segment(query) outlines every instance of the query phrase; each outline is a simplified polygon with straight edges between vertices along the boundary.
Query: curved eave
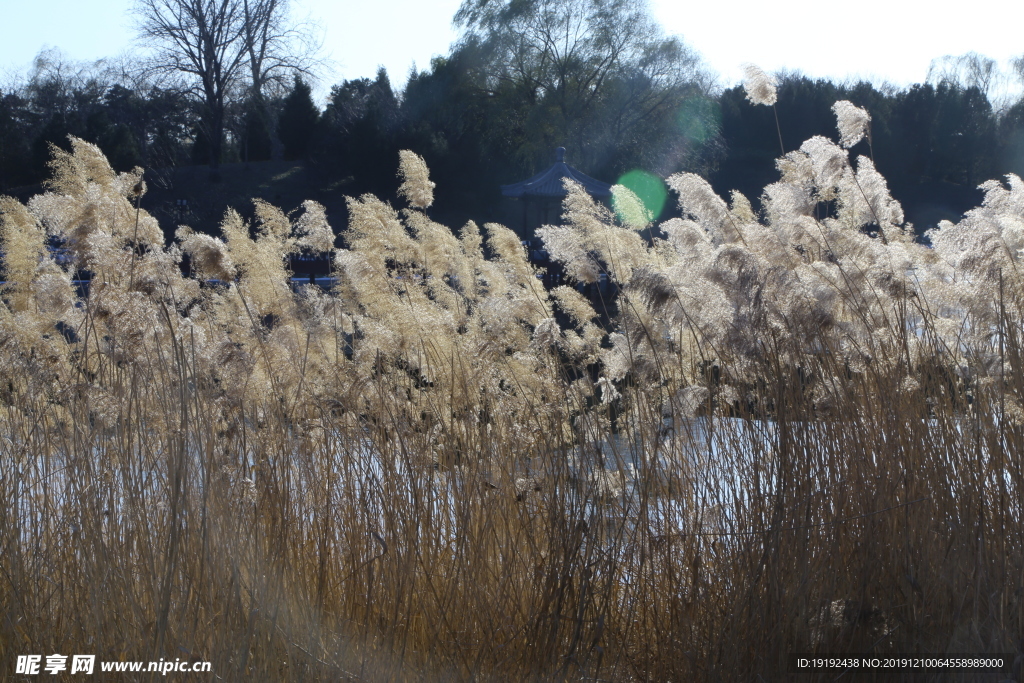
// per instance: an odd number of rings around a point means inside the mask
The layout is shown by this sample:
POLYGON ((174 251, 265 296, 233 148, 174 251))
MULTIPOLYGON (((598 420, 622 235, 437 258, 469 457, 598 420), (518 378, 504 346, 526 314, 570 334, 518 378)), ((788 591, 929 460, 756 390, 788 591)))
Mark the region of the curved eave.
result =
POLYGON ((526 180, 511 184, 501 186, 502 195, 519 199, 526 196, 535 197, 565 197, 567 193, 564 187, 564 179, 568 178, 582 185, 592 197, 603 198, 610 196, 611 192, 611 185, 595 179, 582 173, 563 162, 557 162, 546 170, 526 180))

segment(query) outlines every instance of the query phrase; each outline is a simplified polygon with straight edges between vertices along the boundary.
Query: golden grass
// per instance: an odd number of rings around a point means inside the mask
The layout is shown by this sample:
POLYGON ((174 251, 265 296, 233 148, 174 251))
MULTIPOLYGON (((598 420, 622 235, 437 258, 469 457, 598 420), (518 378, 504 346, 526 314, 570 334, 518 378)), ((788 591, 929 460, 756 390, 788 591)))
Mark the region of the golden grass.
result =
MULTIPOLYGON (((65 272, 38 254, 4 266, 11 283, 0 311, 0 664, 9 673, 17 654, 91 653, 101 660, 207 659, 220 680, 471 680, 731 681, 784 680, 788 652, 1016 652, 1024 625, 1024 484, 1020 298, 1002 281, 982 312, 967 311, 954 348, 920 296, 891 291, 884 302, 866 285, 838 284, 845 324, 791 317, 789 329, 754 316, 719 333, 698 320, 682 318, 678 334, 657 331, 684 289, 651 269, 667 250, 622 236, 616 267, 622 292, 615 339, 593 326, 585 300, 543 292, 511 232, 468 225, 458 238, 414 207, 400 213, 368 196, 350 202, 353 219, 334 292, 293 295, 284 281, 284 255, 299 246, 298 219, 261 204, 256 226, 225 218, 226 242, 189 253, 237 268, 236 282, 211 286, 179 274, 180 252, 152 241, 130 190, 138 176, 113 176, 96 148, 81 142, 58 165, 57 190, 24 210, 4 204, 4 246, 37 244, 42 230, 64 236, 94 277, 88 297, 76 296, 65 272), (876 314, 886 339, 858 336, 849 326, 876 314), (915 311, 924 321, 917 332, 906 321, 915 311), (990 334, 967 335, 972 323, 990 334)), ((613 229, 612 219, 577 198, 577 231, 613 229)))

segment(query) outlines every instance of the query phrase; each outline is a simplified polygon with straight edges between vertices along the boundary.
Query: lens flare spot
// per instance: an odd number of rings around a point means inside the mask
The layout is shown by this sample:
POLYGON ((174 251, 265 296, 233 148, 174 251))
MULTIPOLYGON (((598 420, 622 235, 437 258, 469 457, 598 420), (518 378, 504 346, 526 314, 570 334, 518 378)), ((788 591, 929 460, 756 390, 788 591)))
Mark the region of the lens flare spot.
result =
POLYGON ((676 120, 682 135, 692 142, 699 144, 703 144, 713 137, 719 126, 721 114, 717 103, 705 97, 691 97, 684 101, 677 114, 676 120))
MULTIPOLYGON (((617 183, 629 189, 639 198, 654 220, 658 220, 665 206, 668 194, 666 186, 663 180, 653 174, 643 170, 637 169, 626 173, 619 178, 617 183)), ((620 219, 625 218, 620 215, 620 219)))

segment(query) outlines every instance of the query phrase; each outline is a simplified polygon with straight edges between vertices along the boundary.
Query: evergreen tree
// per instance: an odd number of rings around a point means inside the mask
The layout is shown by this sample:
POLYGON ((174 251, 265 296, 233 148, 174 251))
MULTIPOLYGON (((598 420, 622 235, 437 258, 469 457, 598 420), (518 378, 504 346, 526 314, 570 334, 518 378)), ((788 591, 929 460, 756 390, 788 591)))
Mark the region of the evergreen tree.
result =
POLYGON ((142 162, 135 136, 127 124, 112 122, 109 108, 100 108, 91 113, 87 118, 85 132, 85 139, 98 145, 101 149, 113 168, 117 171, 127 171, 141 164, 142 162))
POLYGON ((304 158, 307 154, 320 117, 318 110, 312 99, 310 86, 297 74, 293 89, 285 99, 278 124, 278 134, 284 146, 285 159, 294 160, 304 158))
POLYGON ((32 120, 27 101, 15 93, 0 93, 0 192, 5 192, 7 188, 33 182, 32 169, 32 153, 30 133, 32 120))
POLYGON ((398 140, 402 132, 402 121, 398 98, 392 89, 385 68, 380 68, 375 80, 363 78, 344 82, 332 88, 330 100, 321 121, 313 160, 322 172, 341 178, 351 178, 356 184, 349 190, 355 194, 366 192, 388 195, 394 191, 394 162, 400 148, 398 140))
POLYGON ((271 126, 268 120, 268 107, 255 98, 251 98, 247 101, 244 109, 239 153, 242 160, 247 162, 264 161, 271 159, 272 153, 271 126))
POLYGON ((1003 173, 1014 173, 1020 176, 1024 176, 1024 99, 1021 99, 1006 112, 999 124, 1000 165, 1003 173))

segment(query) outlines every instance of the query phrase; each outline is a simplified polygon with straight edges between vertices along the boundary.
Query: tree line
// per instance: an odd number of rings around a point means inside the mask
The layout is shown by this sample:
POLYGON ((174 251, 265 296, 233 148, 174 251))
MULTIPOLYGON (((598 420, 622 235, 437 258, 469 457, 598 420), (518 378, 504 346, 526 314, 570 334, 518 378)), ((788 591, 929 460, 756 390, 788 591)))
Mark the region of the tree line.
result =
POLYGON ((809 79, 798 74, 781 75, 775 111, 748 103, 741 86, 720 90, 702 61, 680 39, 664 35, 640 4, 626 0, 467 0, 454 18, 462 36, 449 52, 396 88, 383 68, 374 78, 349 79, 332 87, 324 107, 314 101, 309 81, 317 63, 310 32, 289 21, 285 0, 138 0, 139 29, 147 47, 133 68, 106 62, 81 66, 55 52, 41 53, 25 82, 0 89, 0 191, 39 183, 46 177, 51 145, 67 148, 69 134, 98 144, 118 171, 142 165, 159 176, 160 170, 192 165, 209 167, 213 181, 221 164, 279 159, 304 162, 314 183, 350 194, 394 195, 397 150, 410 148, 425 158, 438 187, 435 211, 450 221, 489 217, 500 198, 499 185, 525 178, 551 163, 554 147, 566 146, 570 164, 610 183, 637 169, 662 178, 682 170, 707 176, 719 193, 739 189, 756 202, 760 189, 778 177, 773 160, 814 135, 834 136, 833 102, 844 98, 872 113, 870 154, 915 223, 924 228, 978 203, 976 185, 1009 172, 1024 174, 1024 99, 997 110, 987 95, 992 63, 976 57, 969 63, 943 63, 928 82, 901 89, 809 79))

